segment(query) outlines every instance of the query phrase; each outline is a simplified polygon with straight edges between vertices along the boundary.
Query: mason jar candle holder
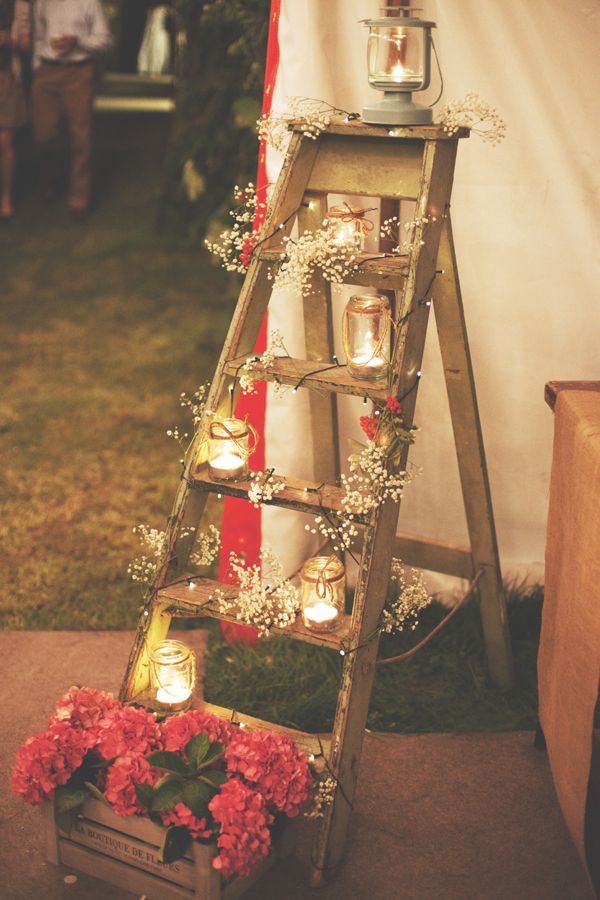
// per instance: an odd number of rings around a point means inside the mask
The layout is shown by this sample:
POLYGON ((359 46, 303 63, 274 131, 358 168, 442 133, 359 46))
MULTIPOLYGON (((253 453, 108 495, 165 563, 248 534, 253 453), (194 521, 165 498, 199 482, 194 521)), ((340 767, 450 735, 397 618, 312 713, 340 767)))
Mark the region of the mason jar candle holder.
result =
POLYGON ((331 632, 339 625, 344 610, 345 600, 345 569, 343 563, 335 556, 319 556, 308 559, 300 572, 301 590, 301 603, 303 622, 306 628, 315 632, 331 632))
POLYGON ((195 659, 193 651, 179 640, 163 640, 153 646, 149 652, 150 682, 153 702, 156 708, 168 712, 175 712, 190 709, 195 683, 195 659))
POLYGON ((248 460, 256 445, 257 440, 256 431, 245 421, 233 418, 226 418, 212 421, 209 427, 208 450, 208 458, 209 472, 212 477, 222 480, 236 480, 244 478, 248 471, 248 460))
POLYGON ((343 341, 348 370, 354 378, 366 380, 375 380, 385 376, 388 370, 387 345, 390 329, 391 312, 387 297, 380 295, 354 295, 349 300, 343 313, 343 341))

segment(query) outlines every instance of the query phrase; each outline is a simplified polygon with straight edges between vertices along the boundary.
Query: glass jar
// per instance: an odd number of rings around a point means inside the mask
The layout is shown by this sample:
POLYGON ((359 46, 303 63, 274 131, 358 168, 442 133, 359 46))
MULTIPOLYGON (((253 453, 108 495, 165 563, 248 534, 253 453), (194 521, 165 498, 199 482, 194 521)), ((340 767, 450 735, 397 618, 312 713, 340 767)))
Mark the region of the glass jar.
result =
POLYGON ((191 705, 193 692, 195 684, 195 659, 193 651, 180 641, 174 640, 163 640, 152 647, 149 653, 150 675, 150 681, 153 703, 157 709, 173 712, 189 709, 191 705))
POLYGON ((409 92, 423 90, 428 87, 430 79, 430 53, 431 31, 435 23, 408 16, 401 9, 389 10, 395 14, 363 21, 369 28, 367 51, 368 75, 370 85, 380 90, 409 92))
POLYGON ((306 628, 315 632, 328 632, 334 630, 339 624, 344 611, 345 599, 345 568, 340 559, 333 555, 328 557, 322 556, 310 558, 304 565, 300 573, 301 585, 301 602, 303 621, 306 628))
POLYGON ((343 313, 343 340, 348 370, 352 376, 358 379, 373 380, 383 377, 387 374, 389 362, 387 358, 388 350, 387 344, 390 328, 390 306, 387 297, 380 295, 354 295, 349 300, 343 313))
POLYGON ((210 423, 209 430, 208 460, 210 476, 225 481, 230 480, 243 479, 248 471, 248 460, 256 444, 256 431, 245 421, 233 418, 218 419, 210 423), (253 440, 252 447, 250 441, 252 435, 253 440))

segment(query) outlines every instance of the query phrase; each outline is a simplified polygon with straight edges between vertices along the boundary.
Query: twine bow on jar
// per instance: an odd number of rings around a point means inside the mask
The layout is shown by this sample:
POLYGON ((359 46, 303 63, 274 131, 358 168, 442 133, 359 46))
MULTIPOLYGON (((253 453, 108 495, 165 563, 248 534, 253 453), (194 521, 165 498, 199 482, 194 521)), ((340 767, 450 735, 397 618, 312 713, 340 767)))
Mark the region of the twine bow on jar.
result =
POLYGON ((327 218, 340 221, 344 223, 354 223, 356 229, 364 238, 374 229, 374 223, 366 217, 367 213, 376 209, 374 208, 353 208, 346 201, 343 205, 330 208, 327 213, 327 218))
POLYGON ((323 566, 316 579, 316 593, 319 599, 323 600, 327 599, 329 594, 329 600, 333 599, 334 591, 330 580, 335 580, 340 577, 340 563, 338 557, 332 553, 323 566), (328 578, 327 571, 331 566, 333 569, 328 578))

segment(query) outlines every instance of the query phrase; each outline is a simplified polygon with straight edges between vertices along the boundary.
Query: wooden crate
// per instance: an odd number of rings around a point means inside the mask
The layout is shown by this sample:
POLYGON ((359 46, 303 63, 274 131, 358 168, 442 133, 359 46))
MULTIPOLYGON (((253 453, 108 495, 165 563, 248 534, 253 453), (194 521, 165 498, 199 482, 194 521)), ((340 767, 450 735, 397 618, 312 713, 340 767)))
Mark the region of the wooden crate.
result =
POLYGON ((170 865, 158 862, 158 854, 165 830, 146 818, 135 816, 122 817, 117 815, 98 800, 90 799, 84 806, 69 836, 56 827, 51 803, 44 804, 47 860, 75 869, 152 900, 236 900, 269 868, 280 854, 281 846, 280 841, 267 859, 257 866, 250 876, 236 879, 224 885, 218 871, 211 864, 216 851, 215 845, 203 845, 194 841, 184 857, 170 865))

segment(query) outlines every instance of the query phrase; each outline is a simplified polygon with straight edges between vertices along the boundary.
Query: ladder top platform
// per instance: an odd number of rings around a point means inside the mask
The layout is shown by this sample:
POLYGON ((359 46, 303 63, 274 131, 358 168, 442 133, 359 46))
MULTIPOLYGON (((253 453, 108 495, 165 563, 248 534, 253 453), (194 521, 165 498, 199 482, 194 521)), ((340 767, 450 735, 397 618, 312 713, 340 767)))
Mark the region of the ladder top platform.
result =
MULTIPOLYGON (((400 126, 367 124, 359 120, 346 121, 342 118, 334 118, 328 126, 325 133, 331 135, 392 139, 433 140, 451 140, 470 137, 470 128, 460 127, 454 134, 450 135, 439 124, 400 126)), ((301 132, 305 126, 305 120, 300 118, 290 122, 289 127, 292 131, 301 132)))

